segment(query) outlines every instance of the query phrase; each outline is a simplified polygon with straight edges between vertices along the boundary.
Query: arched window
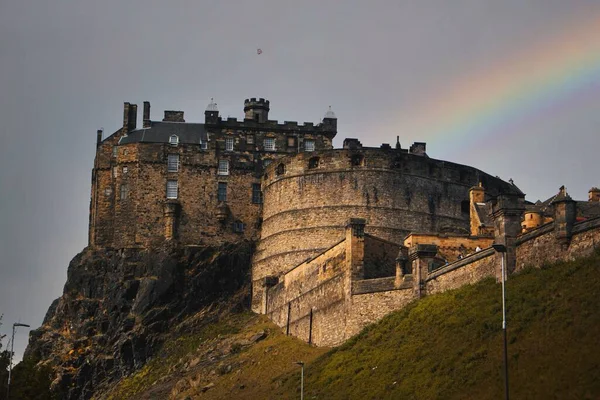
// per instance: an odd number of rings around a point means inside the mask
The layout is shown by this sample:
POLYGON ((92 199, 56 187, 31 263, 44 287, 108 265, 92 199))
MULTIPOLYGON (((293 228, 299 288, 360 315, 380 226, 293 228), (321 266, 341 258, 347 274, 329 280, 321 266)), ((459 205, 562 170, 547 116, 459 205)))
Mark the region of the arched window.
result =
POLYGON ((179 139, 177 135, 171 135, 169 139, 169 144, 173 146, 177 146, 179 142, 179 139))
POLYGON ((276 171, 276 175, 279 176, 285 174, 285 165, 282 163, 280 163, 277 167, 276 171))
POLYGON ((320 157, 313 157, 309 159, 308 168, 311 169, 318 168, 320 159, 318 158, 320 157))

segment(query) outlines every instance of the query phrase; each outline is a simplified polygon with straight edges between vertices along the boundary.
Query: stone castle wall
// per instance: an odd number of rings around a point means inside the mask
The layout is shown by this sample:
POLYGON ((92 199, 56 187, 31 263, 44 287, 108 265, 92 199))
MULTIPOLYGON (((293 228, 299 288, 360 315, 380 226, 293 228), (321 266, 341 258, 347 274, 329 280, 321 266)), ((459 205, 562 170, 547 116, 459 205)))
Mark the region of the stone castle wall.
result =
POLYGON ((471 167, 441 161, 396 150, 374 149, 339 149, 300 154, 294 157, 286 157, 268 167, 263 177, 264 204, 261 237, 253 263, 253 280, 261 279, 267 276, 276 276, 307 259, 318 254, 342 238, 346 221, 354 217, 367 219, 367 233, 399 244, 410 231, 453 232, 469 232, 469 188, 484 180, 489 194, 513 190, 511 185, 471 167))
POLYGON ((516 259, 516 270, 518 271, 530 266, 539 268, 545 264, 549 264, 561 261, 568 261, 587 256, 600 246, 600 217, 575 223, 572 230, 572 235, 568 244, 566 244, 558 237, 555 222, 549 223, 534 230, 521 235, 517 238, 516 259))

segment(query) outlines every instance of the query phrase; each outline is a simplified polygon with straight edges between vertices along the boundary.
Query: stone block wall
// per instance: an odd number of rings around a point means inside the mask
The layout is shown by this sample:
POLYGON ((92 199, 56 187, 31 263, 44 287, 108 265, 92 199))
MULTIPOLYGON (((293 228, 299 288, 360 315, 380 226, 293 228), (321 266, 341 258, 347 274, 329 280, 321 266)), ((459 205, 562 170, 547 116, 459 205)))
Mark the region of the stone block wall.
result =
POLYGON ((253 262, 253 279, 280 275, 290 266, 282 261, 282 254, 295 265, 303 261, 307 255, 316 253, 343 238, 345 222, 351 217, 362 218, 367 221, 366 233, 399 244, 409 232, 427 230, 434 232, 469 232, 470 216, 460 203, 469 201, 469 188, 483 180, 490 196, 503 191, 515 191, 513 186, 473 168, 394 150, 364 149, 358 150, 343 149, 318 151, 281 159, 267 168, 263 177, 264 204, 261 236, 253 262), (295 256, 289 253, 292 246, 295 256))
POLYGON ((462 259, 452 263, 428 274, 425 280, 427 294, 433 294, 450 290, 455 289, 467 284, 473 284, 487 277, 495 277, 495 272, 498 259, 496 251, 492 248, 488 248, 472 254, 462 259))
POLYGON ((594 250, 600 246, 600 217, 573 224, 572 235, 569 242, 565 247, 563 238, 557 236, 555 228, 555 222, 549 223, 534 230, 521 235, 517 238, 516 257, 516 267, 517 271, 530 266, 539 268, 543 265, 561 261, 567 261, 590 255, 594 250))

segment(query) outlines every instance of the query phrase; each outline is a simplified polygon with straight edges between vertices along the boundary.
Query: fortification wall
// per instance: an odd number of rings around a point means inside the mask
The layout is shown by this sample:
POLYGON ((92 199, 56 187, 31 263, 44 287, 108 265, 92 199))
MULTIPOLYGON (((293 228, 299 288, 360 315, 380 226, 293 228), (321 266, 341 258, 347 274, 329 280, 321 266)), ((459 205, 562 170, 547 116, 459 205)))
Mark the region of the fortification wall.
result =
POLYGON ((498 260, 498 256, 493 248, 487 248, 441 268, 428 274, 426 281, 426 290, 427 294, 433 294, 455 289, 467 284, 473 284, 487 277, 495 277, 498 260))
POLYGON ((540 268, 543 264, 548 264, 560 261, 567 261, 590 255, 600 244, 600 217, 580 222, 573 225, 572 238, 566 247, 558 238, 555 231, 555 222, 549 223, 534 230, 521 235, 517 238, 516 249, 516 270, 518 271, 529 266, 540 268))
POLYGON ((346 244, 344 240, 313 259, 299 265, 284 275, 278 284, 268 290, 267 303, 267 315, 279 326, 284 328, 286 332, 303 340, 322 346, 329 346, 340 343, 340 327, 343 323, 345 313, 346 283, 347 276, 346 269, 346 244))
POLYGON ((294 157, 286 157, 268 167, 263 178, 264 205, 261 237, 253 263, 253 279, 260 279, 269 275, 278 275, 290 268, 279 255, 286 252, 286 258, 293 266, 303 261, 307 254, 314 254, 341 239, 346 221, 353 217, 367 219, 367 233, 399 244, 410 231, 457 232, 469 232, 469 211, 460 205, 469 201, 469 188, 483 180, 487 192, 493 195, 501 189, 510 191, 515 189, 511 185, 473 168, 392 150, 374 149, 346 150, 339 149, 300 154, 294 157), (289 248, 294 248, 296 256, 289 254, 289 248))

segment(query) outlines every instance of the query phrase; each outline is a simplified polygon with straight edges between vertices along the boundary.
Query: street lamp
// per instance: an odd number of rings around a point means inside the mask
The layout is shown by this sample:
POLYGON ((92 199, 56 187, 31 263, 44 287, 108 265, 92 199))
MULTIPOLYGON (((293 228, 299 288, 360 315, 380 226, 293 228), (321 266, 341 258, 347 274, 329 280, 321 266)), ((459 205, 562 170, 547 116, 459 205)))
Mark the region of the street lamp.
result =
POLYGON ((304 386, 304 362, 302 361, 298 361, 294 363, 301 366, 301 395, 300 399, 303 400, 304 386))
POLYGON ((11 348, 9 366, 9 370, 7 386, 7 397, 6 395, 7 400, 9 399, 10 389, 11 378, 12 366, 12 359, 14 351, 14 343, 15 331, 16 327, 30 327, 29 325, 20 323, 13 323, 12 332, 11 344, 11 348))
POLYGON ((504 365, 505 387, 505 399, 509 400, 509 385, 508 366, 507 343, 506 320, 506 305, 505 282, 506 278, 505 265, 505 256, 507 249, 505 245, 501 244, 493 244, 492 246, 497 252, 501 254, 501 273, 502 277, 501 281, 502 287, 502 327, 503 331, 504 353, 504 365))

